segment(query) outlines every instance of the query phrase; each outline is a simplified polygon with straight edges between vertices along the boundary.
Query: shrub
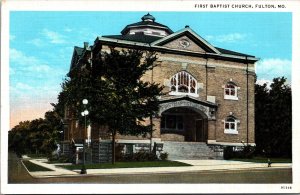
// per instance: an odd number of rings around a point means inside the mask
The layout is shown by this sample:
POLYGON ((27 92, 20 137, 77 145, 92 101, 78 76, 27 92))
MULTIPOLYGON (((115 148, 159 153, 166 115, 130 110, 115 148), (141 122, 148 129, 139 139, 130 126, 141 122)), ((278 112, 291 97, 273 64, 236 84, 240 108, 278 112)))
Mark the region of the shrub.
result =
POLYGON ((226 160, 230 159, 234 156, 233 153, 233 147, 231 146, 227 146, 224 148, 223 155, 224 159, 226 160))
POLYGON ((250 146, 244 146, 242 150, 234 151, 234 147, 232 146, 226 146, 224 149, 224 151, 223 156, 225 160, 231 159, 234 158, 239 158, 246 159, 253 158, 255 149, 255 147, 248 145, 250 146))
POLYGON ((141 150, 137 152, 132 154, 126 154, 120 153, 120 155, 118 159, 118 161, 139 161, 137 162, 142 161, 157 161, 158 159, 157 155, 155 153, 151 153, 147 151, 143 150, 141 150))
POLYGON ((168 153, 167 152, 163 152, 161 153, 160 154, 160 159, 164 161, 168 159, 168 153))

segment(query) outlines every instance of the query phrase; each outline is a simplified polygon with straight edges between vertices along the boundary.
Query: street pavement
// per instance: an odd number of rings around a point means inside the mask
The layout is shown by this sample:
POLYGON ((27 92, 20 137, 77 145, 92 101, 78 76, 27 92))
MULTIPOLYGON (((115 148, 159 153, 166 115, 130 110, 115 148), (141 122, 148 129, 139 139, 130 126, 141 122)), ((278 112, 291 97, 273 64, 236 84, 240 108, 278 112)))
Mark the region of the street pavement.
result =
MULTIPOLYGON (((125 168, 103 169, 87 169, 87 175, 106 175, 135 174, 139 174, 170 173, 180 173, 184 172, 207 171, 213 171, 236 170, 241 170, 264 169, 273 169, 292 168, 292 163, 273 163, 271 167, 268 167, 267 163, 259 163, 247 162, 224 160, 177 160, 194 166, 172 167, 155 167, 133 168, 125 168)), ((64 177, 73 177, 80 176, 80 170, 75 170, 73 171, 64 169, 56 165, 66 165, 66 163, 54 164, 48 164, 46 159, 27 159, 36 164, 47 168, 53 171, 28 172, 35 178, 64 177)), ((23 156, 24 159, 29 157, 23 156)))

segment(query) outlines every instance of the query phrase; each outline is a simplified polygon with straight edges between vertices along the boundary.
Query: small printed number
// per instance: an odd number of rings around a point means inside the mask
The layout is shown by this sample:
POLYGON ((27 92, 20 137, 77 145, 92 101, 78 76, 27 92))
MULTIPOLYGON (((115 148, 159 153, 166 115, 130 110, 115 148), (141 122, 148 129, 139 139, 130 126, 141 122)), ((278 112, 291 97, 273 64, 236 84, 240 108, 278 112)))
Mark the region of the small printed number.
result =
POLYGON ((292 186, 281 186, 281 189, 292 189, 292 186))

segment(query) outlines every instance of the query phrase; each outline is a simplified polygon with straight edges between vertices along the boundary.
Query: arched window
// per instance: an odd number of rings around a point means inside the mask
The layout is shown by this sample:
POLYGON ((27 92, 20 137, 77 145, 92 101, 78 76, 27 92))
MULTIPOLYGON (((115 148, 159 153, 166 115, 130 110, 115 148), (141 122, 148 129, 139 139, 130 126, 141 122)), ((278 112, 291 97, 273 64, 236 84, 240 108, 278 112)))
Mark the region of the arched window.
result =
POLYGON ((237 124, 239 123, 239 119, 238 121, 234 116, 228 116, 224 121, 224 133, 231 134, 238 134, 237 124))
POLYGON ((198 97, 197 90, 197 82, 195 78, 188 73, 184 71, 182 71, 175 74, 175 75, 171 77, 171 80, 170 85, 171 83, 170 91, 171 89, 170 95, 182 95, 187 94, 198 97))
POLYGON ((236 84, 232 82, 228 82, 224 87, 224 99, 234 100, 238 100, 238 95, 237 90, 238 88, 236 84))

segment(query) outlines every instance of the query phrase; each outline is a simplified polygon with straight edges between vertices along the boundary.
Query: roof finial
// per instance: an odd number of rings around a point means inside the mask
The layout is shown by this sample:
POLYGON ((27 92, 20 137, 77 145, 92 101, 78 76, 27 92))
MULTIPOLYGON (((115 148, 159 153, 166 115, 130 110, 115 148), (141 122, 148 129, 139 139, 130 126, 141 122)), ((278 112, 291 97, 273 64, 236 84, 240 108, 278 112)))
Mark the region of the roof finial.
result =
POLYGON ((144 21, 149 21, 154 22, 155 21, 155 17, 153 17, 149 12, 141 18, 143 22, 144 21))

